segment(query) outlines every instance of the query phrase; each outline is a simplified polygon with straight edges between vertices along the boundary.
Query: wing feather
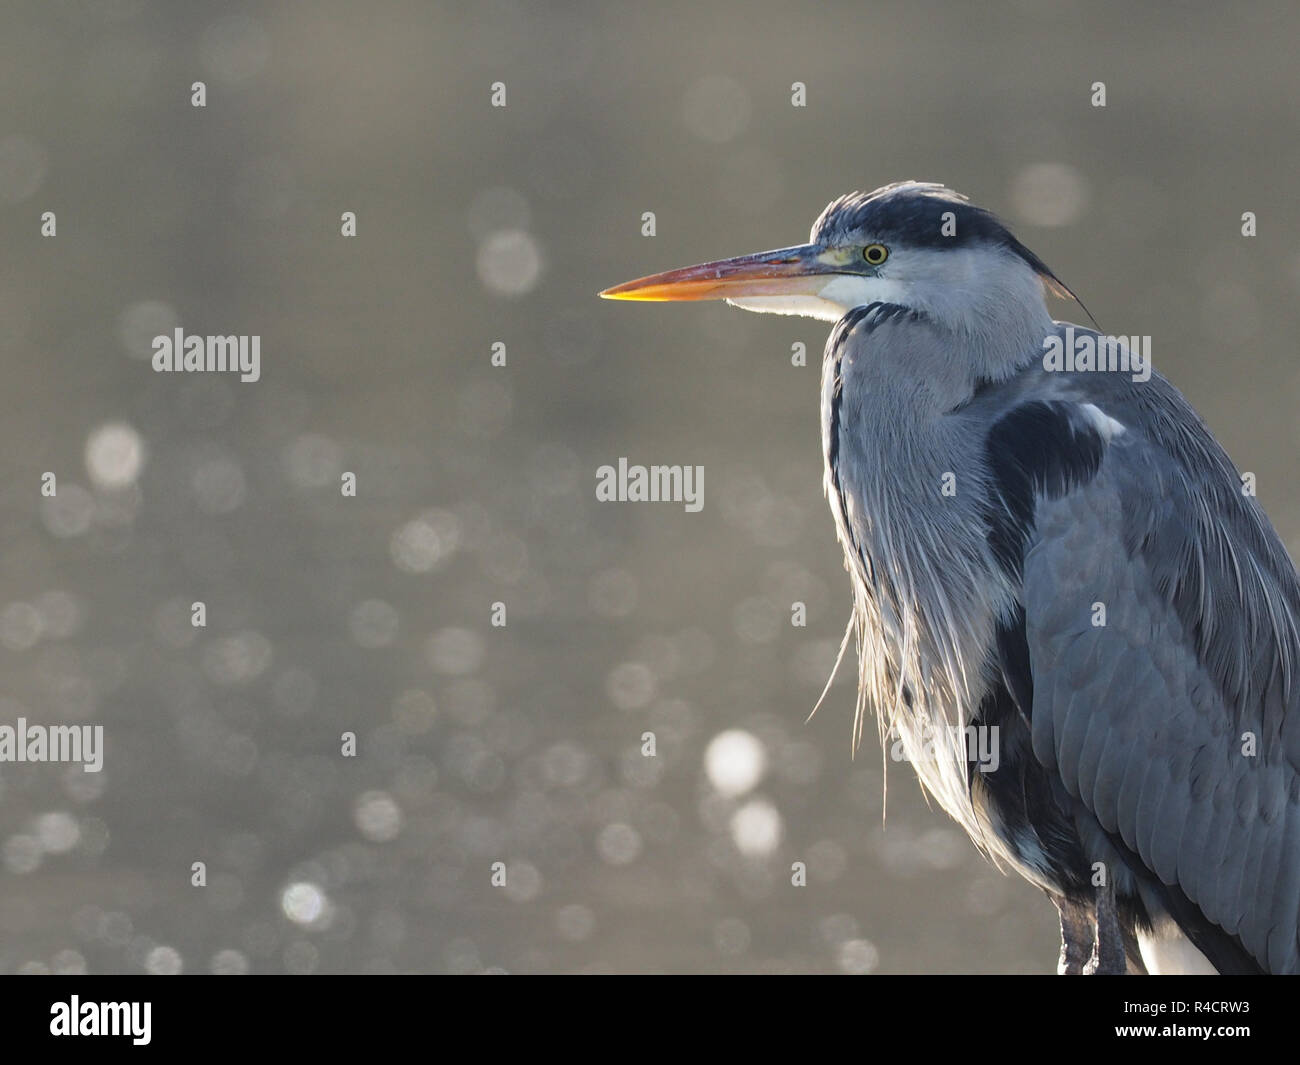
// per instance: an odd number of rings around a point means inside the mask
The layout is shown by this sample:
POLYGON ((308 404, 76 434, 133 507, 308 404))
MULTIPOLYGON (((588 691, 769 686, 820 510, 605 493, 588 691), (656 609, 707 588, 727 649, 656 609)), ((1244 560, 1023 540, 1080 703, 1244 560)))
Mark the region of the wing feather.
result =
MULTIPOLYGON (((1129 849, 1151 877, 1179 893, 1174 920, 1197 923, 1198 942, 1216 934, 1272 971, 1300 971, 1300 712, 1294 680, 1300 660, 1300 579, 1256 500, 1243 494, 1238 473, 1187 402, 1160 377, 1140 385, 1114 374, 1098 374, 1053 384, 1052 395, 1094 405, 1125 428, 1105 443, 1093 476, 1036 494, 1022 557, 1022 600, 1033 679, 1033 751, 1105 831, 1129 849), (1104 626, 1088 624, 1094 602, 1107 607, 1104 626)), ((1156 909, 1158 890, 1146 901, 1156 909)))

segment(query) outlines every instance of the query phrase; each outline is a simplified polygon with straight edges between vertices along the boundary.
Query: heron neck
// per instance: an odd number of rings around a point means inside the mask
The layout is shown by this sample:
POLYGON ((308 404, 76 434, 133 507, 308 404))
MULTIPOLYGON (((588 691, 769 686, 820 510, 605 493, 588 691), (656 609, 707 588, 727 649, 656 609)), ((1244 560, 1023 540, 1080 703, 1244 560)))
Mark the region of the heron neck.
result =
POLYGON ((944 283, 917 290, 914 305, 944 337, 946 359, 943 369, 953 392, 968 398, 980 384, 1005 380, 1042 355, 1044 338, 1055 328, 1047 308, 1043 283, 1039 276, 1021 260, 1008 254, 956 264, 944 283))

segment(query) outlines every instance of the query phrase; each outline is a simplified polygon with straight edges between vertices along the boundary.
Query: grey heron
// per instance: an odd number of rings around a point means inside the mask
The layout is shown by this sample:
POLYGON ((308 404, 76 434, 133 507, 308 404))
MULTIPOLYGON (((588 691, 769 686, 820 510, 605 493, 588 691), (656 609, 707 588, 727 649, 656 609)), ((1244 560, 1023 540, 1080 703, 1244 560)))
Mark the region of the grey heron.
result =
POLYGON ((806 244, 661 273, 607 289, 602 297, 632 300, 722 300, 751 311, 805 315, 834 323, 822 360, 821 415, 824 484, 852 587, 853 611, 843 647, 855 636, 859 667, 855 744, 870 705, 883 735, 897 736, 925 789, 991 859, 1016 870, 1048 895, 1060 912, 1062 973, 1300 972, 1300 577, 1262 508, 1194 408, 1164 377, 1117 370, 1114 345, 1093 330, 1052 320, 1046 290, 1073 295, 993 214, 939 184, 905 182, 838 198, 821 213, 806 244), (993 772, 973 763, 962 737, 995 728, 1000 757, 993 772), (1052 366, 1044 353, 1083 337, 1112 358, 1052 366))

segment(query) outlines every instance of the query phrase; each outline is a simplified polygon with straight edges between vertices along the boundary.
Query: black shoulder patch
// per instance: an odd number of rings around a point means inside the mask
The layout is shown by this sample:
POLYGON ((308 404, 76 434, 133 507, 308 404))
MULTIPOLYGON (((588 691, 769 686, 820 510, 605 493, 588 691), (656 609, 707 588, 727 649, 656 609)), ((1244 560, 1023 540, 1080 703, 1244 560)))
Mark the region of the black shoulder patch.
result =
POLYGON ((1036 496, 1059 498, 1078 485, 1085 484, 1095 476, 1106 447, 1101 435, 1083 416, 1075 404, 1059 401, 1034 401, 1013 409, 993 426, 986 441, 987 460, 994 478, 993 497, 986 501, 989 544, 999 565, 1016 579, 1020 578, 1025 543, 1033 527, 1036 496))

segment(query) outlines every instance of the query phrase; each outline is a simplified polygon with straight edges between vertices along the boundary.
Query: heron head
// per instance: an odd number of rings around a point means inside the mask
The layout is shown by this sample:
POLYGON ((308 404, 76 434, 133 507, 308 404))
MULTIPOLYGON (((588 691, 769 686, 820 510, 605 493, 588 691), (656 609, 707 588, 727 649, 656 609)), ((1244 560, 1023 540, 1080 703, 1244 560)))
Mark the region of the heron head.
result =
POLYGON ((1044 284, 1063 296, 1068 290, 1036 255, 1019 242, 993 214, 969 203, 964 196, 936 183, 903 182, 841 197, 828 205, 814 224, 808 244, 706 263, 642 278, 602 291, 604 298, 634 300, 723 300, 747 310, 837 320, 850 309, 879 301, 903 305, 959 330, 986 329, 1004 312, 1011 316, 1047 319, 1043 299, 1044 284))

